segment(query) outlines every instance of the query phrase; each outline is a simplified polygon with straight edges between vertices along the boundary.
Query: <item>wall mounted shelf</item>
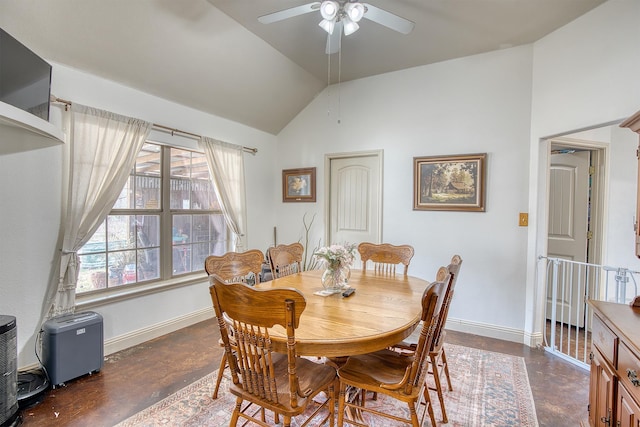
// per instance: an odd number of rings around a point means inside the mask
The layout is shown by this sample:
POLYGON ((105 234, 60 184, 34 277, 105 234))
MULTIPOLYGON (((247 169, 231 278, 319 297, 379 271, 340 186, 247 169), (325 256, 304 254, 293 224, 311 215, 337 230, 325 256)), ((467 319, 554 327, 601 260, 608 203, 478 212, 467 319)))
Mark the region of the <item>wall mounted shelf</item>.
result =
POLYGON ((64 142, 64 137, 62 131, 50 123, 27 112, 4 102, 0 102, 0 127, 8 126, 20 128, 24 129, 32 133, 53 139, 59 142, 64 142))

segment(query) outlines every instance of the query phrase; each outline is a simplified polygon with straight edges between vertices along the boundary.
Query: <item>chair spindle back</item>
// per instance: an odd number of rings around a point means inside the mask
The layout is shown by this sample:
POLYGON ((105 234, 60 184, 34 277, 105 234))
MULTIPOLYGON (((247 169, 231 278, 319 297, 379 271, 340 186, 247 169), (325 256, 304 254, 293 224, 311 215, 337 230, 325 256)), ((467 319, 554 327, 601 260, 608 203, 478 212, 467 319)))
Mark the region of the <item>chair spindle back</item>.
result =
POLYGON ((297 242, 287 245, 278 245, 274 247, 270 247, 268 251, 270 264, 272 272, 273 278, 276 278, 298 273, 302 271, 302 260, 304 249, 303 245, 297 242))
POLYGON ((276 289, 262 290, 253 288, 242 283, 226 283, 213 274, 210 292, 229 363, 233 383, 241 386, 246 392, 271 402, 279 402, 278 386, 274 366, 277 359, 283 357, 287 358, 289 390, 296 391, 289 394, 291 407, 297 407, 299 396, 304 396, 303 391, 299 390, 296 372, 296 354, 295 331, 299 324, 300 316, 306 306, 305 297, 296 289, 276 289), (278 324, 287 330, 287 355, 273 352, 268 330, 278 324), (224 315, 231 320, 235 334, 235 352, 233 351, 227 332, 227 324, 224 315))
POLYGON ((395 274, 397 265, 404 264, 404 274, 407 274, 409 265, 414 255, 414 248, 409 245, 392 245, 387 243, 377 244, 363 242, 358 245, 358 250, 362 263, 363 272, 367 269, 367 262, 372 260, 374 272, 382 274, 395 274))

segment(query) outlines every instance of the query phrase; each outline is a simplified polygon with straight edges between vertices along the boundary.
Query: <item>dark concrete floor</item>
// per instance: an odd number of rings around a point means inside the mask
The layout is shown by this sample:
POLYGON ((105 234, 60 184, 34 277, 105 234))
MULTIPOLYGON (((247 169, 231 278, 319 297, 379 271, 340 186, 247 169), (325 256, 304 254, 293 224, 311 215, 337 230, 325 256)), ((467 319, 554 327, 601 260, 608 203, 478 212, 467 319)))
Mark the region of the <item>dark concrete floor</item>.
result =
MULTIPOLYGON (((218 368, 222 351, 218 344, 219 331, 213 319, 189 327, 106 357, 105 365, 99 373, 82 377, 69 382, 66 386, 47 391, 41 402, 32 407, 21 410, 24 426, 76 426, 109 427, 138 412, 218 368)), ((579 426, 587 420, 589 376, 588 372, 541 350, 514 343, 451 331, 447 331, 446 342, 521 356, 525 358, 540 427, 559 427, 579 426)))

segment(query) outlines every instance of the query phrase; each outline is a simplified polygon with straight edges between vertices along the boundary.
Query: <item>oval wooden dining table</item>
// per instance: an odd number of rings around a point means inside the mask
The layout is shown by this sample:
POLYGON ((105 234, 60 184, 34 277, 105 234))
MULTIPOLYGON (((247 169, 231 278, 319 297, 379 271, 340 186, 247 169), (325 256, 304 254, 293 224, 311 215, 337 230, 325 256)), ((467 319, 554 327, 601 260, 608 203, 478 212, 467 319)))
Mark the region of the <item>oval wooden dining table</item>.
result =
MULTIPOLYGON (((322 270, 312 270, 279 278, 256 285, 257 289, 284 288, 295 288, 302 292, 306 300, 306 307, 301 316, 299 326, 296 330, 296 348, 299 355, 308 356, 340 357, 366 353, 382 349, 397 343, 410 335, 420 321, 422 294, 430 282, 418 278, 402 275, 385 275, 369 271, 352 271, 348 284, 356 290, 350 297, 344 297, 340 294, 325 296, 316 295, 315 292, 323 290, 321 282, 322 270)), ((284 328, 277 326, 270 330, 271 338, 276 351, 286 352, 286 334, 284 328)))

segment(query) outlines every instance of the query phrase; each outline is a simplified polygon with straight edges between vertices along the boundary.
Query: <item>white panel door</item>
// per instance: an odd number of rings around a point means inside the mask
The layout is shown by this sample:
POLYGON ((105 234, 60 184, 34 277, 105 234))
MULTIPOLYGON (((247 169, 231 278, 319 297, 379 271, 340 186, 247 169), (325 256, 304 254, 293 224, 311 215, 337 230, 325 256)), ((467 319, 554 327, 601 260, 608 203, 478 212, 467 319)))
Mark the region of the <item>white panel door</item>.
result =
POLYGON ((381 205, 382 201, 381 190, 381 154, 334 157, 330 159, 329 232, 329 243, 359 243, 365 241, 376 243, 380 242, 381 236, 381 205))
MULTIPOLYGON (((589 177, 590 151, 581 151, 569 154, 553 154, 551 158, 549 200, 548 256, 551 257, 581 262, 587 262, 589 191, 589 177)), ((587 278, 578 274, 577 271, 558 271, 558 279, 567 285, 559 287, 556 293, 556 320, 581 327, 584 326, 584 305, 585 289, 588 285, 587 278)), ((553 299, 552 282, 547 289, 547 318, 551 318, 553 299)))

